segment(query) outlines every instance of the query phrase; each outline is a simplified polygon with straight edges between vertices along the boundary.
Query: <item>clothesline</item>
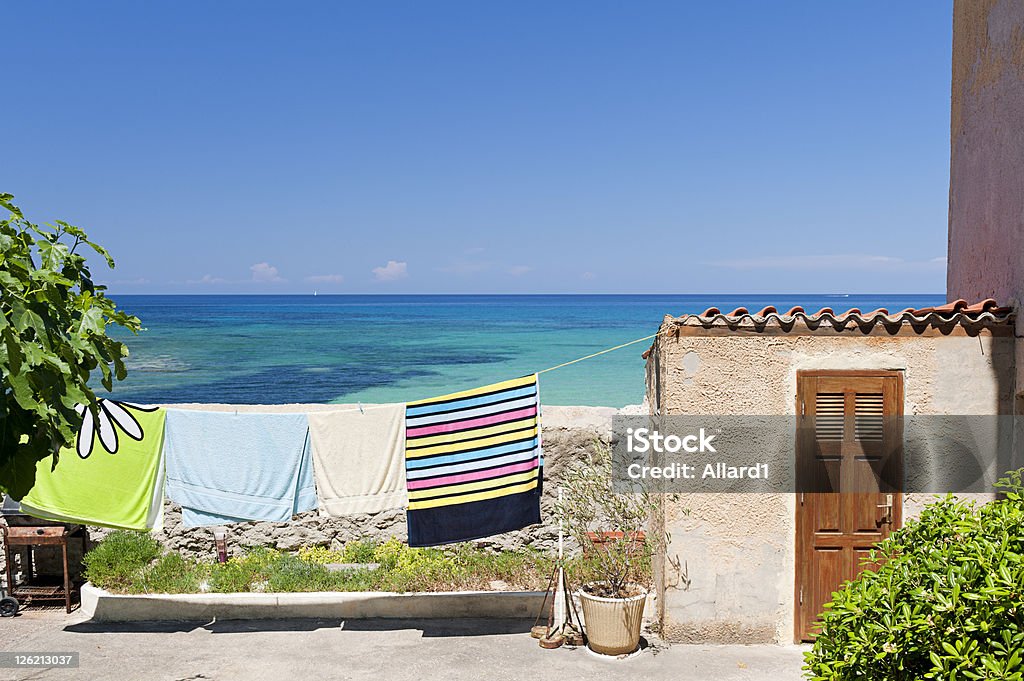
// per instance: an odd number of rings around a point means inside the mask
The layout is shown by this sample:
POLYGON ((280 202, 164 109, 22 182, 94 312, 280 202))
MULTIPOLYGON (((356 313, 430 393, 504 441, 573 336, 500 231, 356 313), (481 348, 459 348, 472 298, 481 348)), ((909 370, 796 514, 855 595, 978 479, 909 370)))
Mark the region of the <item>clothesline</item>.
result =
POLYGON ((297 514, 317 510, 321 515, 343 517, 405 508, 409 545, 424 547, 474 540, 541 523, 540 503, 544 467, 540 428, 540 389, 536 373, 414 402, 392 404, 365 415, 330 412, 238 413, 138 406, 100 398, 96 415, 87 411, 73 448, 62 448, 60 467, 51 459, 37 463, 35 484, 20 502, 27 514, 56 521, 144 531, 162 529, 165 497, 179 506, 185 527, 212 527, 249 522, 290 522, 297 514))
POLYGON ((658 336, 660 332, 640 338, 609 348, 569 361, 560 364, 537 372, 539 374, 544 373, 558 369, 580 362, 617 350, 645 341, 651 340, 658 336))
MULTIPOLYGON (((633 340, 605 349, 535 372, 538 375, 566 367, 581 362, 627 347, 656 338, 662 332, 657 333, 633 340)), ((361 406, 355 408, 324 411, 323 413, 350 413, 389 407, 389 404, 377 404, 373 405, 361 406)))

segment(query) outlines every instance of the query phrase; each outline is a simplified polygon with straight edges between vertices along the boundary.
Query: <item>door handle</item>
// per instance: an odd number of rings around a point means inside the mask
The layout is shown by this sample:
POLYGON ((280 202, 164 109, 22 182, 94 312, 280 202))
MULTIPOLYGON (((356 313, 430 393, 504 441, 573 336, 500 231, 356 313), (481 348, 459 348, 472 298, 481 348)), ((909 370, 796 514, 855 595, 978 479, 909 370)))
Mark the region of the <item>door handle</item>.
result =
POLYGON ((884 512, 882 517, 878 522, 881 524, 892 524, 893 504, 893 494, 886 494, 886 503, 877 505, 877 508, 882 509, 884 512))

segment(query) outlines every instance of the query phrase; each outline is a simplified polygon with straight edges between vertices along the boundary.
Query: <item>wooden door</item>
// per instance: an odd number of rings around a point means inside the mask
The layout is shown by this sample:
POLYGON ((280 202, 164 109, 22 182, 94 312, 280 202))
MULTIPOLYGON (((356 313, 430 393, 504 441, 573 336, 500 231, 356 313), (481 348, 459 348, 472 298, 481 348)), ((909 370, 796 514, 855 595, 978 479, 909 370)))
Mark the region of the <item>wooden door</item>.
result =
POLYGON ((861 564, 871 549, 901 523, 902 435, 903 393, 902 373, 894 371, 800 371, 797 377, 797 448, 795 634, 796 641, 812 640, 816 632, 816 621, 835 590, 866 568, 861 564))

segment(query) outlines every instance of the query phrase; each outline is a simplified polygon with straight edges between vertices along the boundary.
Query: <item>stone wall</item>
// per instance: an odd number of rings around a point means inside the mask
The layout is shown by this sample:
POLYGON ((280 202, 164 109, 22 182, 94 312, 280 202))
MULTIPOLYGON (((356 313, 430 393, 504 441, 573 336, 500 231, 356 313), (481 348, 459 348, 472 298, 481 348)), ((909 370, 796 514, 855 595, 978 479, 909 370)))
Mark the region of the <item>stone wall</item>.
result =
MULTIPOLYGON (((557 496, 557 486, 567 463, 580 457, 586 449, 592 446, 596 438, 608 439, 614 409, 594 407, 557 407, 545 406, 542 415, 542 432, 545 463, 545 477, 542 501, 542 524, 521 530, 475 541, 477 546, 495 550, 519 548, 527 545, 543 550, 554 550, 557 545, 558 526, 551 518, 551 507, 557 496)), ((316 511, 300 514, 287 523, 249 522, 227 526, 229 551, 235 555, 248 546, 261 545, 292 551, 304 546, 342 547, 346 542, 358 539, 384 540, 390 537, 406 538, 405 510, 393 510, 384 512, 333 518, 319 516, 316 511)), ((181 522, 180 508, 166 501, 165 528, 153 535, 169 548, 197 557, 214 558, 216 554, 211 528, 186 528, 181 522)), ((172 405, 178 408, 221 410, 287 412, 337 409, 340 405, 172 405)), ((57 574, 60 570, 60 552, 40 549, 38 553, 43 574, 57 574)), ((110 531, 102 528, 89 528, 90 539, 94 544, 110 531)), ((72 563, 80 565, 81 552, 76 546, 72 551, 72 563)))

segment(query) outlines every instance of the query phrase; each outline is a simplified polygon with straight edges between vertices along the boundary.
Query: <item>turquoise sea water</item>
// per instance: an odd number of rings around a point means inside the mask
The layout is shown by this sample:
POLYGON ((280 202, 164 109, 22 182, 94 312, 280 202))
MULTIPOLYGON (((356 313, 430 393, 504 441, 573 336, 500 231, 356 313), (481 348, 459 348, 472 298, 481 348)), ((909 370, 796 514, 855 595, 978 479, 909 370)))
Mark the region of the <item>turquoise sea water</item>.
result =
MULTIPOLYGON (((121 307, 141 318, 146 330, 137 337, 125 336, 131 352, 128 379, 115 387, 115 398, 146 403, 169 402, 289 403, 294 402, 406 402, 530 373, 655 332, 664 315, 700 312, 712 305, 728 310, 743 305, 755 311, 770 303, 782 310, 798 304, 812 311, 821 308, 897 309, 943 303, 943 295, 916 295, 861 295, 697 296, 691 295, 325 296, 114 296, 121 307)), ((547 404, 619 406, 641 402, 644 393, 643 352, 649 344, 642 343, 541 376, 542 401, 547 404)))

